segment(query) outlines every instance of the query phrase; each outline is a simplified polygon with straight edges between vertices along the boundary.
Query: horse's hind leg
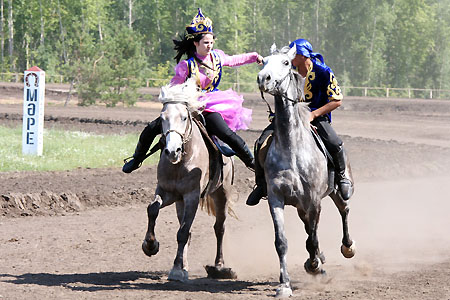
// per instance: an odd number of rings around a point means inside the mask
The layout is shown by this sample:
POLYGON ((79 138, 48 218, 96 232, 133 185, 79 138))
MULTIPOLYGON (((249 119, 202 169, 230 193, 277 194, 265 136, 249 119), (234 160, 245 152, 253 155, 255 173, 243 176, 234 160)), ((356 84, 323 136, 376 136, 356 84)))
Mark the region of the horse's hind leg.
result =
POLYGON ((181 218, 180 227, 177 233, 177 240, 178 244, 177 253, 174 262, 174 264, 169 274, 168 279, 178 281, 188 281, 188 273, 186 269, 184 264, 187 259, 184 255, 187 250, 186 248, 189 240, 190 234, 190 230, 198 207, 199 201, 199 191, 184 195, 183 199, 184 203, 184 207, 183 214, 179 216, 179 221, 181 218))
MULTIPOLYGON (((189 269, 188 262, 188 258, 187 260, 188 254, 188 250, 190 243, 191 237, 191 233, 189 232, 188 240, 184 248, 183 253, 183 271, 184 269, 187 273, 189 269)), ((177 201, 176 204, 176 209, 177 217, 180 227, 181 225, 183 220, 184 214, 184 202, 182 201, 177 201)))
POLYGON ((350 208, 349 207, 348 201, 345 200, 335 191, 329 195, 333 200, 335 204, 338 209, 341 216, 343 229, 343 237, 342 241, 341 252, 345 258, 351 258, 355 255, 356 249, 355 242, 351 238, 348 231, 348 216, 350 208))
POLYGON ((287 239, 285 235, 284 224, 284 204, 278 200, 274 200, 269 197, 269 202, 270 210, 272 217, 274 225, 275 235, 275 245, 277 253, 279 257, 280 267, 280 285, 276 291, 276 297, 288 297, 292 296, 292 290, 289 275, 287 269, 287 252, 288 248, 287 239))
MULTIPOLYGON (((303 209, 297 208, 297 211, 298 215, 303 222, 304 223, 305 231, 309 237, 311 230, 311 228, 308 220, 310 220, 306 217, 306 213, 302 210, 303 209)), ((323 253, 319 251, 321 250, 320 249, 318 246, 319 258, 322 264, 326 263, 325 262, 325 257, 323 253)))
POLYGON ((322 268, 322 264, 324 260, 323 254, 321 254, 319 248, 319 244, 317 232, 320 215, 321 209, 319 201, 318 205, 309 209, 305 224, 305 228, 308 234, 308 237, 306 243, 306 248, 309 254, 309 258, 307 260, 304 265, 306 271, 312 275, 323 274, 326 272, 322 268))
POLYGON ((217 248, 215 262, 214 266, 205 265, 205 269, 208 273, 208 277, 218 279, 236 279, 237 277, 236 273, 230 268, 224 268, 223 247, 223 239, 225 231, 225 223, 227 211, 227 196, 223 188, 216 191, 213 195, 215 208, 216 220, 214 226, 215 236, 216 234, 217 248))

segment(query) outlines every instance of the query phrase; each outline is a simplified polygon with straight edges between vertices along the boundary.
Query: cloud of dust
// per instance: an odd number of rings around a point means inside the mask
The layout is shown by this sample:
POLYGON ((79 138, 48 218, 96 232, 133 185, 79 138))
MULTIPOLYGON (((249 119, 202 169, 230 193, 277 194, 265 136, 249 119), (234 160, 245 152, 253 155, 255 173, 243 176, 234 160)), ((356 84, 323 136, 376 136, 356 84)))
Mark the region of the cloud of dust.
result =
MULTIPOLYGON (((327 259, 324 267, 327 272, 339 277, 354 278, 370 276, 375 271, 389 272, 413 270, 424 264, 434 263, 449 257, 450 239, 448 232, 450 228, 450 199, 441 191, 450 182, 450 178, 423 178, 411 180, 385 181, 358 184, 350 203, 349 230, 351 237, 356 241, 357 251, 355 257, 349 260, 344 258, 340 252, 342 233, 341 219, 336 207, 330 198, 325 198, 322 202, 322 211, 319 226, 319 244, 327 259)), ((262 201, 257 207, 236 207, 240 220, 228 223, 225 246, 225 258, 228 266, 232 266, 237 273, 240 279, 271 278, 278 282, 279 264, 274 244, 274 233, 272 220, 269 211, 267 201, 262 201)), ((307 277, 303 265, 308 256, 305 246, 306 236, 303 225, 294 208, 289 206, 285 210, 285 225, 289 248, 288 253, 288 269, 291 277, 296 274, 302 278, 307 277)))

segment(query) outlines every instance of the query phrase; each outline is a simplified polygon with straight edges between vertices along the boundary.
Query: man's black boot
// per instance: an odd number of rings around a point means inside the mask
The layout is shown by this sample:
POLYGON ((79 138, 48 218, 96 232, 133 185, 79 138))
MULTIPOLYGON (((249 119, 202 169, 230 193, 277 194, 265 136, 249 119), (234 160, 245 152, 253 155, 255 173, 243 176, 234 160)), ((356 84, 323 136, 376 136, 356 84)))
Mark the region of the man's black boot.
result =
POLYGON ((352 196, 354 191, 353 187, 353 183, 350 177, 347 172, 346 167, 347 157, 346 159, 346 154, 342 146, 341 146, 339 151, 334 155, 334 159, 335 167, 337 175, 339 189, 341 193, 341 195, 344 200, 348 200, 352 196))

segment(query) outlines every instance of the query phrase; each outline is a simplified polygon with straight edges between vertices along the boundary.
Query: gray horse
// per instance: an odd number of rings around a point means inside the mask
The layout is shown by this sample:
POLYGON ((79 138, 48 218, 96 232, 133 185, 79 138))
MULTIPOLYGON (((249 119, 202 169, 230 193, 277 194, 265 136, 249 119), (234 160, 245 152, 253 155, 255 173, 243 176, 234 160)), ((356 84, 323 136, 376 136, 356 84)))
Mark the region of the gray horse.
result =
POLYGON ((343 233, 341 252, 347 258, 353 257, 356 249, 354 241, 349 237, 347 219, 349 211, 348 201, 344 201, 333 184, 329 184, 327 161, 325 157, 319 149, 311 133, 309 119, 310 111, 306 103, 302 103, 304 80, 297 72, 293 71, 291 62, 296 53, 296 48, 285 47, 279 53, 273 45, 271 51, 271 56, 264 58, 264 67, 258 74, 258 82, 260 90, 274 95, 275 103, 275 126, 272 143, 269 147, 265 161, 261 162, 264 167, 267 186, 268 200, 275 230, 275 245, 280 263, 280 285, 277 289, 276 297, 287 297, 293 295, 287 268, 287 240, 284 229, 284 205, 291 205, 295 207, 299 216, 303 222, 308 236, 305 247, 310 255, 304 265, 307 272, 311 274, 323 274, 322 265, 325 261, 324 254, 320 252, 317 232, 321 208, 321 199, 328 195, 332 198, 342 217, 343 233))
POLYGON ((215 214, 216 220, 214 227, 217 240, 217 252, 214 266, 206 266, 208 273, 211 277, 224 278, 236 278, 234 272, 224 266, 222 244, 225 228, 224 224, 229 206, 229 198, 231 189, 233 168, 231 159, 223 156, 223 181, 209 189, 204 197, 200 197, 208 184, 210 171, 208 150, 198 126, 193 120, 193 116, 199 113, 200 103, 197 99, 200 94, 194 81, 189 80, 184 84, 172 86, 166 86, 162 88, 159 98, 163 105, 161 113, 163 136, 166 146, 162 149, 157 170, 157 177, 158 181, 154 199, 148 206, 148 229, 142 247, 145 254, 149 256, 155 255, 159 250, 159 243, 156 238, 154 229, 156 220, 160 209, 176 202, 177 217, 180 225, 177 235, 178 248, 174 263, 169 275, 168 280, 188 281, 188 268, 187 253, 191 227, 199 205, 200 201, 206 201, 205 206, 215 214))

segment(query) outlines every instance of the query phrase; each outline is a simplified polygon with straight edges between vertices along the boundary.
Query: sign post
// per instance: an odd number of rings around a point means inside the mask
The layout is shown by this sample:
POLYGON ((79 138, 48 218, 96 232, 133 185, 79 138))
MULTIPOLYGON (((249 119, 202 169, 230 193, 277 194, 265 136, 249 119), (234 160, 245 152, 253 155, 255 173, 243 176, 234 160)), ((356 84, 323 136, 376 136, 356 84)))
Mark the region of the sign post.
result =
POLYGON ((24 71, 24 94, 23 117, 22 142, 22 153, 27 154, 42 155, 43 149, 43 133, 45 89, 45 72, 36 66, 24 71))

